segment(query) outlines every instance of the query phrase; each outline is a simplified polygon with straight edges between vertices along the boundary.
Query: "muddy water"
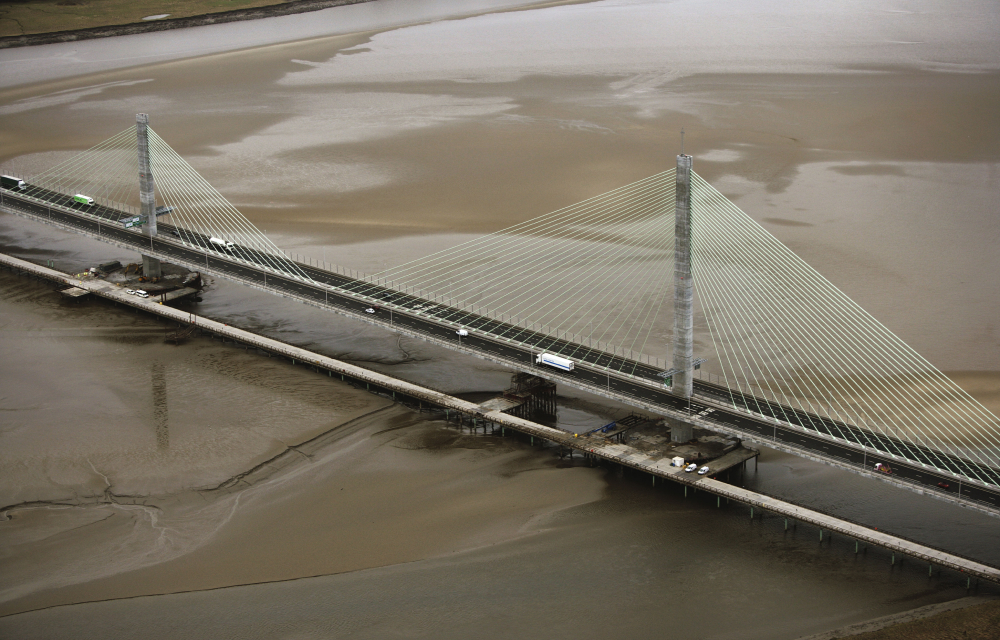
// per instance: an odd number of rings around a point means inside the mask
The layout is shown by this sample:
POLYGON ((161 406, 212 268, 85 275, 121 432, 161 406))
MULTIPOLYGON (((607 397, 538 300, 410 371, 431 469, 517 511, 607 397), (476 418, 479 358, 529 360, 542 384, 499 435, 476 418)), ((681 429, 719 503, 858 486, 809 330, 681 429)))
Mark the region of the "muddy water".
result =
MULTIPOLYGON (((509 12, 386 30, 374 18, 352 33, 122 69, 119 55, 106 57, 102 73, 9 88, 0 94, 0 162, 28 175, 126 128, 137 111, 150 112, 154 129, 283 248, 366 271, 417 257, 650 175, 670 165, 682 126, 698 171, 899 335, 991 407, 1000 395, 1000 343, 996 331, 1000 227, 994 214, 1000 146, 995 8, 941 19, 928 7, 882 12, 858 5, 800 10, 778 3, 750 10, 740 3, 716 3, 711 9, 656 2, 603 2, 509 12), (697 38, 677 24, 698 24, 697 38)), ((0 503, 45 502, 0 522, 1 612, 110 599, 2 618, 0 628, 17 637, 172 636, 179 619, 190 636, 452 636, 606 635, 789 638, 963 594, 956 576, 926 580, 926 566, 889 570, 887 558, 874 550, 856 561, 848 541, 819 546, 815 530, 784 531, 780 522, 750 523, 746 513, 581 467, 558 466, 552 456, 506 440, 469 436, 343 384, 208 341, 166 346, 158 323, 98 304, 67 305, 45 287, 4 276, 0 283, 2 409, 0 503), (125 601, 116 597, 194 591, 125 601)), ((226 283, 215 283, 198 312, 454 393, 500 390, 508 372, 226 283)), ((997 563, 996 521, 770 451, 747 484, 997 563)), ((72 270, 118 256, 115 249, 6 216, 0 223, 4 250, 72 270)), ((564 390, 562 425, 598 425, 625 410, 564 390)), ((80 60, 101 60, 103 43, 77 45, 80 60)), ((206 31, 171 34, 196 52, 206 31)), ((223 25, 250 47, 255 25, 223 25)))

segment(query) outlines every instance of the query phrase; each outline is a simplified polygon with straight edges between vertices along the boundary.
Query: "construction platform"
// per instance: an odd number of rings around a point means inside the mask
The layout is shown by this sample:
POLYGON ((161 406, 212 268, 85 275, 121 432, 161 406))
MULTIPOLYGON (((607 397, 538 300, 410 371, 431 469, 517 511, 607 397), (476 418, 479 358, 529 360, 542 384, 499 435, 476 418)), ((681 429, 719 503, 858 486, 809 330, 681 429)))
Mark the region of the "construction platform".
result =
POLYGON ((62 295, 68 298, 73 299, 78 299, 86 296, 90 294, 88 290, 77 287, 70 287, 61 291, 62 295))
POLYGON ((631 415, 584 434, 590 438, 603 438, 606 443, 616 442, 624 444, 647 455, 652 459, 665 459, 672 462, 674 458, 682 458, 685 465, 692 463, 709 467, 708 475, 717 475, 758 456, 758 450, 744 446, 739 439, 708 432, 685 442, 673 442, 669 421, 659 418, 652 418, 636 414, 631 415))
POLYGON ((155 296, 157 301, 165 303, 169 302, 199 293, 197 289, 186 287, 166 292, 155 296))

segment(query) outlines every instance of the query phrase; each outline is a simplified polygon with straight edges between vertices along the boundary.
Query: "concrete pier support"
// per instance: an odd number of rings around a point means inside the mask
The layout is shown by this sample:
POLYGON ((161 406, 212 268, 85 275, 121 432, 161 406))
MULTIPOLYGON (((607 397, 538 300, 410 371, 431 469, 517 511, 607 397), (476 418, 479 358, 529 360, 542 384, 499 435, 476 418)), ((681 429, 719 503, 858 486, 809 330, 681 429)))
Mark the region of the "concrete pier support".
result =
MULTIPOLYGON (((146 221, 143 228, 146 235, 154 238, 157 234, 157 227, 154 178, 151 170, 150 163, 148 137, 148 114, 136 114, 137 127, 138 161, 140 188, 140 214, 146 221)), ((158 278, 162 276, 160 261, 156 258, 143 255, 143 274, 149 278, 158 278)))
POLYGON ((690 441, 694 438, 693 426, 676 420, 670 420, 670 436, 671 442, 680 443, 685 443, 690 441))
POLYGON ((159 259, 145 255, 142 256, 143 275, 149 278, 158 278, 162 277, 161 261, 159 259))
POLYGON ((683 398, 690 398, 693 390, 693 285, 691 266, 691 176, 693 160, 692 156, 682 154, 677 156, 675 209, 675 243, 673 355, 673 367, 676 371, 672 378, 672 393, 683 398))

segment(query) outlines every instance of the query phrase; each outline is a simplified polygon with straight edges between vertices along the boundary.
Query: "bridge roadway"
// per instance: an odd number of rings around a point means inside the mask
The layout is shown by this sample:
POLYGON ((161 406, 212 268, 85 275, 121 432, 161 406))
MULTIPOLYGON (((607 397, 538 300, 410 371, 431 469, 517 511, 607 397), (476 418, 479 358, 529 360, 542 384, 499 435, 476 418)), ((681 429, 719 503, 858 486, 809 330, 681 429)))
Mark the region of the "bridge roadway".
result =
POLYGON ((804 456, 1000 517, 1000 471, 913 445, 703 381, 695 381, 696 398, 691 402, 673 395, 660 381, 658 367, 544 334, 407 293, 403 294, 373 283, 299 263, 295 266, 315 282, 274 270, 270 256, 241 246, 230 254, 220 251, 210 252, 182 244, 173 233, 195 234, 160 223, 163 234, 153 238, 122 227, 118 220, 131 214, 97 205, 82 211, 63 194, 47 192, 47 200, 26 197, 0 188, 0 205, 10 212, 87 234, 117 245, 153 255, 315 305, 365 319, 376 324, 498 362, 706 428, 744 438, 797 455, 804 456), (572 373, 534 365, 535 354, 548 350, 572 358, 577 365, 572 373), (874 471, 875 461, 890 464, 891 476, 874 471), (382 309, 375 318, 363 311, 375 304, 382 309), (467 338, 455 335, 458 327, 469 329, 467 338), (840 438, 829 437, 827 429, 840 434, 840 438), (976 475, 990 482, 976 482, 976 475), (885 449, 898 453, 886 456, 885 449))

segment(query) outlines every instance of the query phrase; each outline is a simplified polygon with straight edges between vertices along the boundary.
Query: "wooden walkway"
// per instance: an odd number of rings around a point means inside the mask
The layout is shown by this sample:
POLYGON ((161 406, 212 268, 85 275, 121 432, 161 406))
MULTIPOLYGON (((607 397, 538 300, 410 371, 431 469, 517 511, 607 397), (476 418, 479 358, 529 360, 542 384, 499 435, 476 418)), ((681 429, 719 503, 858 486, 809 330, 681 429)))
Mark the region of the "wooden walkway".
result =
POLYGON ((613 462, 682 484, 783 517, 815 526, 826 532, 836 533, 861 542, 885 548, 896 554, 922 560, 933 566, 950 568, 974 577, 1000 583, 1000 569, 983 563, 776 498, 731 485, 708 477, 686 473, 680 468, 670 466, 670 459, 651 457, 629 446, 618 443, 608 444, 605 439, 577 435, 548 427, 411 383, 372 371, 162 304, 153 298, 143 299, 125 293, 124 288, 96 278, 79 278, 0 253, 0 263, 14 270, 82 289, 98 296, 148 312, 184 325, 194 326, 239 344, 288 358, 295 364, 305 364, 347 380, 365 384, 368 389, 383 391, 440 407, 447 412, 456 411, 481 424, 491 423, 580 451, 587 455, 613 462))

